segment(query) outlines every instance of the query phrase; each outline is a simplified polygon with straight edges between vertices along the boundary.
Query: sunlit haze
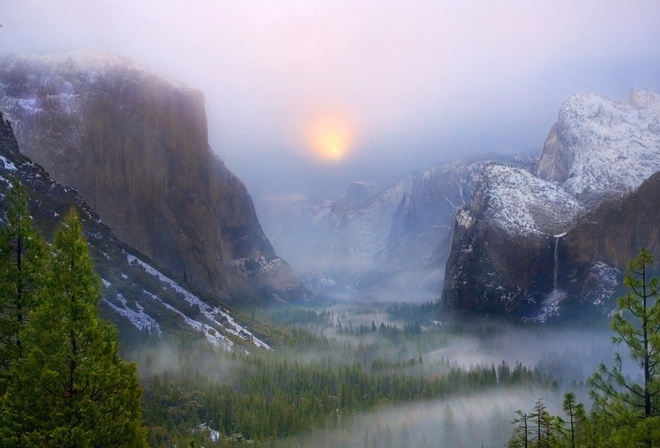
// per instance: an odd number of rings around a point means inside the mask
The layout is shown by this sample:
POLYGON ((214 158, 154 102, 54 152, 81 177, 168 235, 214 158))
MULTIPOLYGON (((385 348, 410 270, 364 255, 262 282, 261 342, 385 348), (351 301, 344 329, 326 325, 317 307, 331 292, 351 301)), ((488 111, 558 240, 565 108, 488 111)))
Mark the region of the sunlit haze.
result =
POLYGON ((46 52, 96 49, 125 55, 153 71, 184 82, 205 92, 211 147, 244 182, 257 201, 269 193, 307 192, 326 197, 338 197, 352 180, 366 180, 385 185, 414 170, 441 161, 476 152, 540 149, 563 99, 576 92, 593 92, 624 101, 634 85, 660 90, 660 27, 660 3, 654 0, 612 1, 476 1, 455 2, 309 1, 251 2, 146 0, 47 1, 2 2, 0 9, 0 53, 46 52))
POLYGON ((315 156, 321 160, 339 162, 346 158, 355 145, 354 136, 354 132, 351 125, 348 120, 339 116, 328 115, 312 120, 307 131, 306 145, 315 156))

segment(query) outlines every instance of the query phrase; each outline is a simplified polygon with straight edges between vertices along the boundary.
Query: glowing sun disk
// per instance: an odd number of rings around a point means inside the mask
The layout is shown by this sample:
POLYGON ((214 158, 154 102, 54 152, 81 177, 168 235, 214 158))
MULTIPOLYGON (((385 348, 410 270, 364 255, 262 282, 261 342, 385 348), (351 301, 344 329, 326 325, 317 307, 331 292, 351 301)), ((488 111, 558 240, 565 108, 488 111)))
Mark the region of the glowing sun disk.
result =
POLYGON ((326 160, 339 160, 346 156, 353 139, 353 130, 350 124, 345 120, 335 117, 328 117, 315 121, 309 129, 307 136, 308 144, 316 156, 326 160))

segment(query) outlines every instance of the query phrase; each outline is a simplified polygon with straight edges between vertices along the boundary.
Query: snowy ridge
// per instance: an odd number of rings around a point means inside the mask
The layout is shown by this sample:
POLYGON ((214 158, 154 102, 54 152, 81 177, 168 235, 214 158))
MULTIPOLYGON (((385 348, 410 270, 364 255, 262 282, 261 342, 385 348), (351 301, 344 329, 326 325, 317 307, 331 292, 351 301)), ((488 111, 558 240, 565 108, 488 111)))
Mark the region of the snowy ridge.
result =
POLYGON ((610 197, 622 195, 633 190, 660 168, 660 107, 659 94, 635 88, 631 93, 631 104, 613 101, 594 94, 579 94, 566 99, 560 109, 557 127, 561 128, 562 156, 557 155, 557 148, 547 144, 538 166, 548 169, 553 164, 568 162, 567 173, 544 175, 543 168, 539 175, 548 180, 558 182, 565 190, 584 202, 599 202, 610 197))
POLYGON ((163 301, 157 296, 145 290, 143 292, 169 310, 182 318, 187 325, 197 331, 202 333, 209 342, 217 347, 221 347, 227 351, 231 351, 233 347, 233 342, 221 334, 214 328, 208 324, 204 324, 187 316, 182 312, 171 305, 163 301))
POLYGON ((497 225, 511 235, 532 233, 553 235, 567 230, 585 211, 578 201, 560 187, 552 183, 541 180, 525 170, 517 168, 494 164, 489 166, 484 170, 481 188, 485 188, 485 198, 488 202, 488 209, 486 213, 486 218, 497 225))
POLYGON ((43 55, 39 54, 6 56, 0 58, 0 77, 19 77, 23 93, 18 97, 11 95, 5 84, 0 84, 0 109, 13 124, 14 130, 19 141, 31 133, 24 123, 28 117, 43 114, 54 114, 67 125, 59 124, 69 128, 62 137, 66 145, 73 148, 80 148, 83 131, 83 106, 87 98, 93 94, 94 85, 98 82, 102 81, 126 87, 132 82, 127 75, 127 71, 138 75, 161 81, 172 88, 184 92, 200 92, 184 84, 155 74, 126 58, 108 53, 89 51, 79 51, 68 53, 43 55))
MULTIPOLYGON (((205 336, 209 341, 218 345, 219 338, 213 333, 217 333, 221 329, 239 338, 250 342, 257 347, 264 348, 270 350, 269 345, 260 340, 245 328, 234 321, 233 317, 219 308, 210 306, 195 295, 180 286, 175 282, 145 262, 130 254, 126 254, 129 264, 137 264, 149 274, 157 279, 182 296, 185 301, 190 305, 198 308, 204 317, 208 320, 209 324, 203 324, 190 318, 186 317, 186 322, 193 328, 198 331, 203 332, 205 336)), ((163 302, 169 309, 169 306, 163 302)))

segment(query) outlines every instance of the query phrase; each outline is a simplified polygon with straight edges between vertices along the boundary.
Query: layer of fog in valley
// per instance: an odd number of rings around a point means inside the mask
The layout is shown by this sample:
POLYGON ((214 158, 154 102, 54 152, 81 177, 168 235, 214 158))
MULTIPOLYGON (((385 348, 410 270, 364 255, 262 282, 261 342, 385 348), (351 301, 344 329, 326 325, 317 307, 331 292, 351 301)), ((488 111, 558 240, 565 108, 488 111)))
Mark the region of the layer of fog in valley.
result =
POLYGON ((503 447, 511 435, 513 427, 510 422, 514 418, 516 410, 530 408, 535 401, 542 397, 553 413, 561 413, 561 394, 556 390, 534 388, 521 390, 515 389, 449 399, 409 404, 357 415, 348 419, 336 430, 322 430, 300 436, 291 441, 291 446, 308 447, 343 447, 347 448, 378 447, 418 447, 422 448, 441 447, 465 448, 470 447, 503 447))
MULTIPOLYGON (((277 326, 286 332, 282 345, 273 344, 273 351, 228 354, 188 342, 164 342, 130 353, 138 362, 148 401, 153 399, 155 385, 170 381, 175 394, 163 402, 176 414, 198 407, 188 425, 202 425, 213 434, 229 431, 224 440, 253 440, 255 428, 241 427, 230 430, 227 422, 203 403, 214 401, 213 394, 228 387, 245 397, 251 397, 251 388, 270 384, 257 400, 266 404, 267 419, 281 421, 269 400, 284 399, 291 403, 318 399, 322 400, 321 418, 300 424, 301 431, 282 423, 277 438, 269 437, 269 446, 296 447, 392 447, 401 446, 502 447, 511 435, 516 410, 529 412, 538 400, 543 400, 551 414, 563 416, 561 405, 564 392, 574 392, 579 402, 590 405, 587 380, 601 362, 611 363, 614 352, 607 327, 586 328, 514 325, 487 319, 457 322, 437 321, 437 304, 371 303, 351 306, 337 305, 320 308, 279 307, 258 311, 254 318, 277 326), (393 385, 418 384, 429 389, 417 398, 366 390, 371 387, 380 388, 389 381, 393 385), (351 381, 359 376, 367 385, 346 395, 348 384, 333 385, 333 381, 351 381), (444 383, 440 393, 433 387, 444 383), (339 378, 328 383, 323 378, 339 378)), ((233 415, 257 411, 250 409, 231 411, 233 415)))
MULTIPOLYGON (((578 400, 589 406, 588 388, 584 383, 601 361, 608 363, 614 354, 607 329, 587 330, 560 328, 511 326, 500 322, 473 322, 445 332, 426 328, 419 337, 402 343, 388 343, 376 337, 366 336, 353 341, 359 344, 382 343, 393 353, 405 357, 412 354, 423 359, 428 370, 420 369, 427 375, 446 363, 470 370, 479 365, 500 365, 504 362, 512 368, 520 363, 539 372, 547 378, 546 383, 473 392, 442 399, 403 404, 356 415, 342 421, 336 429, 313 431, 290 440, 291 446, 312 447, 385 447, 407 446, 428 447, 503 447, 511 434, 516 410, 528 411, 538 399, 543 399, 551 414, 562 415, 562 394, 570 391, 576 393, 578 400)), ((349 329, 381 324, 403 326, 405 322, 386 313, 363 311, 354 314, 338 312, 339 317, 349 329)), ((332 336, 347 339, 342 331, 332 336)), ((435 326, 443 325, 436 321, 435 326)))

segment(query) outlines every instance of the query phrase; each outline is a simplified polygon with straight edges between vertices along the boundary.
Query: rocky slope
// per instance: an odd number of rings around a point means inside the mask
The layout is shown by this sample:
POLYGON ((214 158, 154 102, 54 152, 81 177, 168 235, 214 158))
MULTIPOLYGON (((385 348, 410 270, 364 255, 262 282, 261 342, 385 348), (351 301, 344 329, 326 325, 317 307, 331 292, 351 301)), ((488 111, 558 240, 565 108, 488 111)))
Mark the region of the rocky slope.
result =
POLYGON ((226 308, 215 305, 210 296, 178 281, 174 275, 159 267, 142 254, 119 240, 112 231, 83 200, 75 189, 63 185, 53 180, 45 170, 18 152, 18 145, 9 123, 0 113, 0 217, 4 220, 5 192, 19 182, 25 187, 29 197, 29 209, 36 227, 51 241, 62 217, 72 207, 77 208, 83 222, 84 234, 87 239, 96 270, 102 278, 104 296, 99 305, 103 316, 117 325, 123 338, 133 342, 137 338, 185 332, 204 338, 214 345, 230 350, 240 347, 244 349, 269 348, 267 344, 257 337, 226 308))
POLYGON ((584 310, 581 305, 606 302, 614 291, 627 262, 635 256, 640 247, 656 247, 659 226, 656 213, 647 208, 659 205, 652 189, 658 183, 652 175, 660 168, 660 104, 657 94, 636 88, 631 94, 630 104, 614 102, 595 95, 577 95, 564 102, 559 113, 559 120, 551 129, 540 158, 533 168, 533 174, 505 167, 492 166, 485 170, 472 202, 457 213, 454 238, 443 291, 443 304, 449 311, 489 313, 529 319, 544 320, 558 314, 584 310))
POLYGON ((531 161, 523 156, 488 155, 483 157, 432 166, 411 174, 383 189, 365 182, 352 182, 346 195, 336 200, 312 199, 302 195, 280 196, 271 200, 270 221, 276 245, 286 251, 286 257, 316 293, 347 297, 373 298, 379 300, 437 300, 445 261, 449 251, 456 210, 470 201, 481 171, 493 159, 505 162, 531 166, 531 161))
POLYGON ((209 148, 203 95, 199 91, 152 74, 130 61, 116 56, 85 52, 52 56, 11 56, 0 60, 0 107, 12 122, 22 151, 40 164, 60 182, 75 187, 121 239, 196 286, 223 300, 303 300, 309 294, 284 261, 277 256, 261 229, 250 196, 242 183, 209 148))

